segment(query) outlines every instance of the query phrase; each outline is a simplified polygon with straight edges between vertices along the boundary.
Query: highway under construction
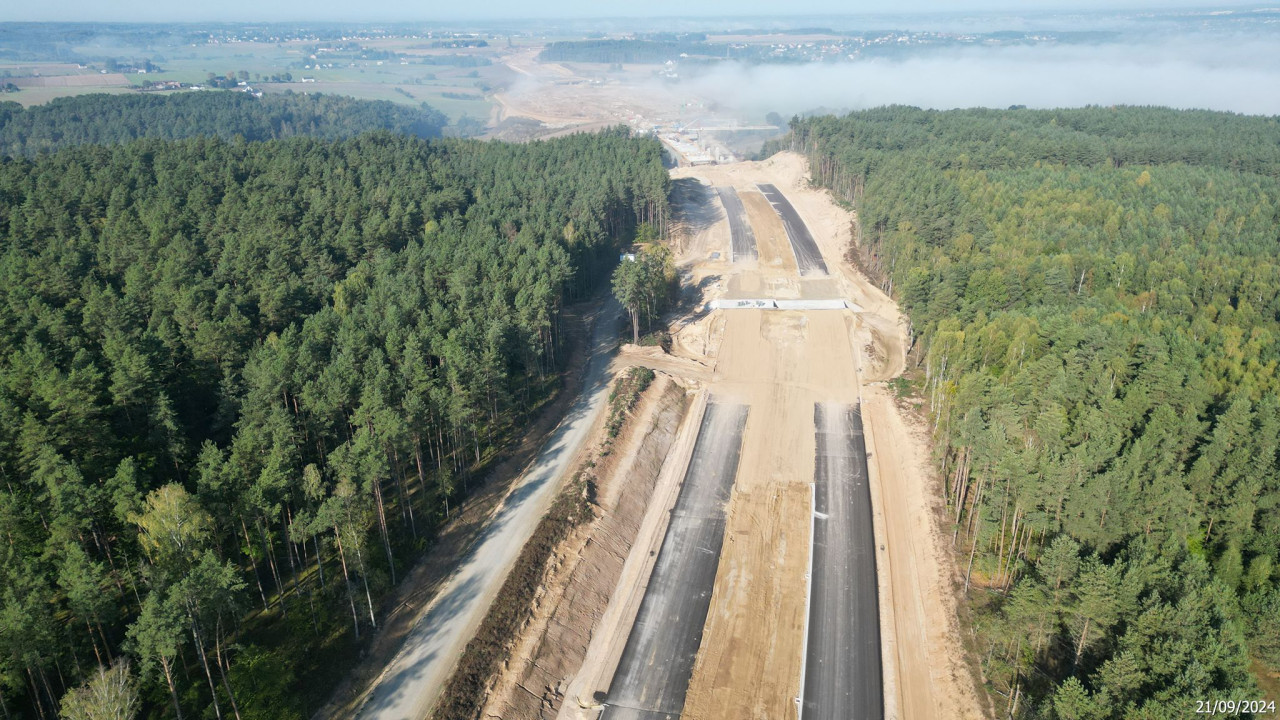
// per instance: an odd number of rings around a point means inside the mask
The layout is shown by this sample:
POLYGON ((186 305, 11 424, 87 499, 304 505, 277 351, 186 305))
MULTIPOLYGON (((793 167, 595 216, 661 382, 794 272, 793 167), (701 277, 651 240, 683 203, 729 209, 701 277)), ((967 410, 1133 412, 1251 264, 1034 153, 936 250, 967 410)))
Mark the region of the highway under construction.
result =
MULTIPOLYGON (((961 682, 948 599, 925 481, 927 452, 882 384, 905 367, 905 326, 893 302, 845 261, 851 218, 805 180, 798 155, 768 161, 677 169, 677 255, 686 302, 670 323, 670 347, 601 346, 593 361, 590 399, 574 407, 563 435, 526 471, 534 487, 498 514, 481 547, 522 532, 539 513, 583 438, 602 433, 598 409, 607 391, 607 374, 647 365, 684 411, 666 411, 668 427, 645 428, 643 412, 618 440, 620 458, 601 459, 600 519, 580 531, 549 566, 531 619, 514 643, 480 715, 515 720, 674 720, 976 717, 961 682)), ((483 574, 458 574, 428 617, 452 632, 423 625, 368 697, 361 717, 391 720, 421 716, 432 703, 424 684, 447 674, 468 634, 458 623, 476 623, 475 607, 486 608, 510 548, 477 552, 483 574)))
POLYGON ((813 719, 884 717, 878 589, 867 465, 849 323, 857 306, 843 298, 806 297, 806 283, 823 281, 828 271, 816 241, 784 193, 770 183, 751 188, 714 187, 729 230, 730 273, 759 287, 790 287, 796 297, 719 298, 707 304, 711 312, 726 312, 716 371, 706 390, 711 399, 659 552, 615 672, 600 693, 606 720, 655 720, 659 718, 759 716, 761 710, 813 719), (739 194, 766 201, 776 214, 751 217, 739 194), (777 614, 760 615, 751 596, 778 597, 777 614), (778 273, 770 269, 784 240, 794 263, 778 273))

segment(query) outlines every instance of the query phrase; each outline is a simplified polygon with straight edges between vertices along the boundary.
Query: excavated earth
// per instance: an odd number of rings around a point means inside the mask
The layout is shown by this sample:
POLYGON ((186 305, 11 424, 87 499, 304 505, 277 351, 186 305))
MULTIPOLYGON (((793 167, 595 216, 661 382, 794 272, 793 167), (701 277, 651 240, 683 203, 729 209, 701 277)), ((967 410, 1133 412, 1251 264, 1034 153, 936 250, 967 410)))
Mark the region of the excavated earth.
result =
POLYGON ((675 238, 685 302, 671 320, 671 351, 624 346, 614 364, 650 366, 660 374, 596 473, 600 480, 600 517, 565 543, 549 568, 537 611, 517 642, 516 651, 485 705, 485 718, 598 718, 627 645, 709 402, 749 407, 706 621, 680 716, 688 720, 731 718, 796 718, 804 659, 815 455, 815 404, 834 403, 861 409, 870 484, 885 712, 887 718, 980 718, 985 716, 965 658, 956 614, 956 565, 948 549, 926 432, 883 383, 905 371, 907 327, 894 302, 844 259, 852 238, 853 216, 809 183, 803 158, 786 152, 762 162, 674 170, 675 238), (827 274, 810 270, 801 278, 785 225, 759 186, 776 186, 805 226, 822 256, 827 274), (708 310, 712 300, 844 300, 851 310, 708 310), (730 208, 749 225, 757 254, 731 252, 730 225, 720 201, 730 187, 742 204, 730 208))

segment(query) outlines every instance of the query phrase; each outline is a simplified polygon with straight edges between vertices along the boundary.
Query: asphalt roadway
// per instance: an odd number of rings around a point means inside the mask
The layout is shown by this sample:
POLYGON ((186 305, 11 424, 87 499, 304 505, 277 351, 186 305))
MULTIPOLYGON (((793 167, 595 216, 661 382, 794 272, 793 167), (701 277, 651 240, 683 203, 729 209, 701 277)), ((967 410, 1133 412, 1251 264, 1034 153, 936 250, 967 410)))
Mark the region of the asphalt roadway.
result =
POLYGON ((623 309, 612 297, 594 320, 589 358, 586 364, 581 392, 515 488, 509 494, 455 572, 436 597, 432 605, 409 633, 400 651, 382 673, 356 716, 366 720, 420 720, 429 713, 466 644, 471 640, 520 551, 547 510, 572 460, 588 435, 593 420, 604 406, 609 386, 608 366, 616 345, 617 331, 623 309))
POLYGON ((743 260, 758 260, 756 241, 741 200, 733 187, 717 186, 716 190, 729 222, 731 234, 731 262, 737 262, 743 260))
POLYGON ((757 186, 781 218, 795 256, 799 273, 803 277, 813 275, 828 275, 828 269, 820 251, 807 227, 791 204, 774 184, 758 184, 757 186))
POLYGON ((870 491, 860 407, 833 403, 816 403, 815 408, 816 450, 811 580, 807 642, 802 691, 801 720, 881 720, 884 716, 879 614, 870 491))
POLYGON ((738 465, 748 406, 714 401, 707 405, 690 462, 648 585, 610 686, 601 720, 672 720, 682 713, 694 663, 701 641, 722 547, 727 506, 738 465))

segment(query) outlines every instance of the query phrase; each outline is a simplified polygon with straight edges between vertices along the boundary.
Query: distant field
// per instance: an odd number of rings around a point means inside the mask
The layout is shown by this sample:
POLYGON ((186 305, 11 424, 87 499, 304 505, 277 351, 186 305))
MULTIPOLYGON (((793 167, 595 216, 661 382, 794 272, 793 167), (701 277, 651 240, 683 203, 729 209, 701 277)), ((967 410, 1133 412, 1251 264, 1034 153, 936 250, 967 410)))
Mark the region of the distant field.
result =
POLYGON ((7 77, 18 77, 31 75, 35 73, 50 75, 77 74, 83 71, 78 65, 69 63, 34 63, 30 62, 22 63, 0 62, 0 75, 7 77))
POLYGON ((4 97, 28 106, 43 103, 56 97, 98 92, 121 93, 150 81, 176 81, 191 84, 207 83, 210 75, 247 75, 247 81, 265 92, 317 92, 417 106, 425 101, 455 121, 464 115, 486 121, 494 106, 488 95, 508 85, 514 74, 495 57, 508 44, 503 39, 486 48, 431 48, 425 40, 398 39, 367 42, 368 49, 400 53, 402 58, 372 59, 338 53, 313 53, 314 46, 301 43, 238 43, 187 45, 152 48, 123 47, 101 44, 79 46, 73 49, 87 57, 116 56, 122 64, 133 58, 150 58, 164 72, 107 74, 65 63, 24 63, 0 64, 0 76, 7 75, 24 90, 4 97), (425 64, 433 58, 455 55, 487 60, 493 64, 471 67, 446 64, 425 64), (269 78, 289 74, 293 82, 272 84, 269 78), (315 82, 301 82, 303 78, 313 78, 315 82), (314 67, 318 63, 334 67, 314 67))
POLYGON ((270 83, 261 85, 262 90, 269 93, 276 93, 290 91, 300 93, 320 93, 342 95, 369 100, 384 100, 406 105, 416 106, 424 102, 442 112, 453 121, 464 115, 483 120, 487 119, 493 105, 490 101, 479 96, 477 100, 461 100, 441 97, 440 92, 450 92, 449 86, 430 86, 400 85, 372 82, 352 82, 318 81, 313 83, 270 83), (408 95, 397 92, 397 88, 404 90, 408 95))

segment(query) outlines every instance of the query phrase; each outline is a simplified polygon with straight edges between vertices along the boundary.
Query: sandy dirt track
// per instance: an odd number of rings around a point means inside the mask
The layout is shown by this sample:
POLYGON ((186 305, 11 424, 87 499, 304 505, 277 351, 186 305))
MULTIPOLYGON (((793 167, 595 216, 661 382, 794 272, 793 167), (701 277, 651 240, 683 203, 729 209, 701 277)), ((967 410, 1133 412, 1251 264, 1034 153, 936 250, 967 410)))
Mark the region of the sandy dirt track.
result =
POLYGON ((902 718, 939 718, 973 720, 984 717, 974 685, 963 659, 964 651, 956 622, 955 567, 946 553, 947 538, 940 530, 940 501, 930 485, 919 481, 930 476, 925 453, 910 450, 927 446, 927 431, 900 410, 887 387, 877 385, 864 388, 863 394, 866 443, 874 481, 872 485, 873 498, 887 513, 885 545, 889 556, 891 599, 894 610, 894 651, 887 662, 893 665, 902 687, 900 699, 902 718))
POLYGON ((540 453, 494 515, 493 519, 451 578, 408 635, 401 649, 366 694, 356 717, 372 720, 400 720, 427 715, 456 664, 459 654, 476 631, 516 557, 546 511, 604 407, 609 385, 609 356, 615 346, 615 327, 622 308, 610 299, 595 322, 582 391, 540 453))

